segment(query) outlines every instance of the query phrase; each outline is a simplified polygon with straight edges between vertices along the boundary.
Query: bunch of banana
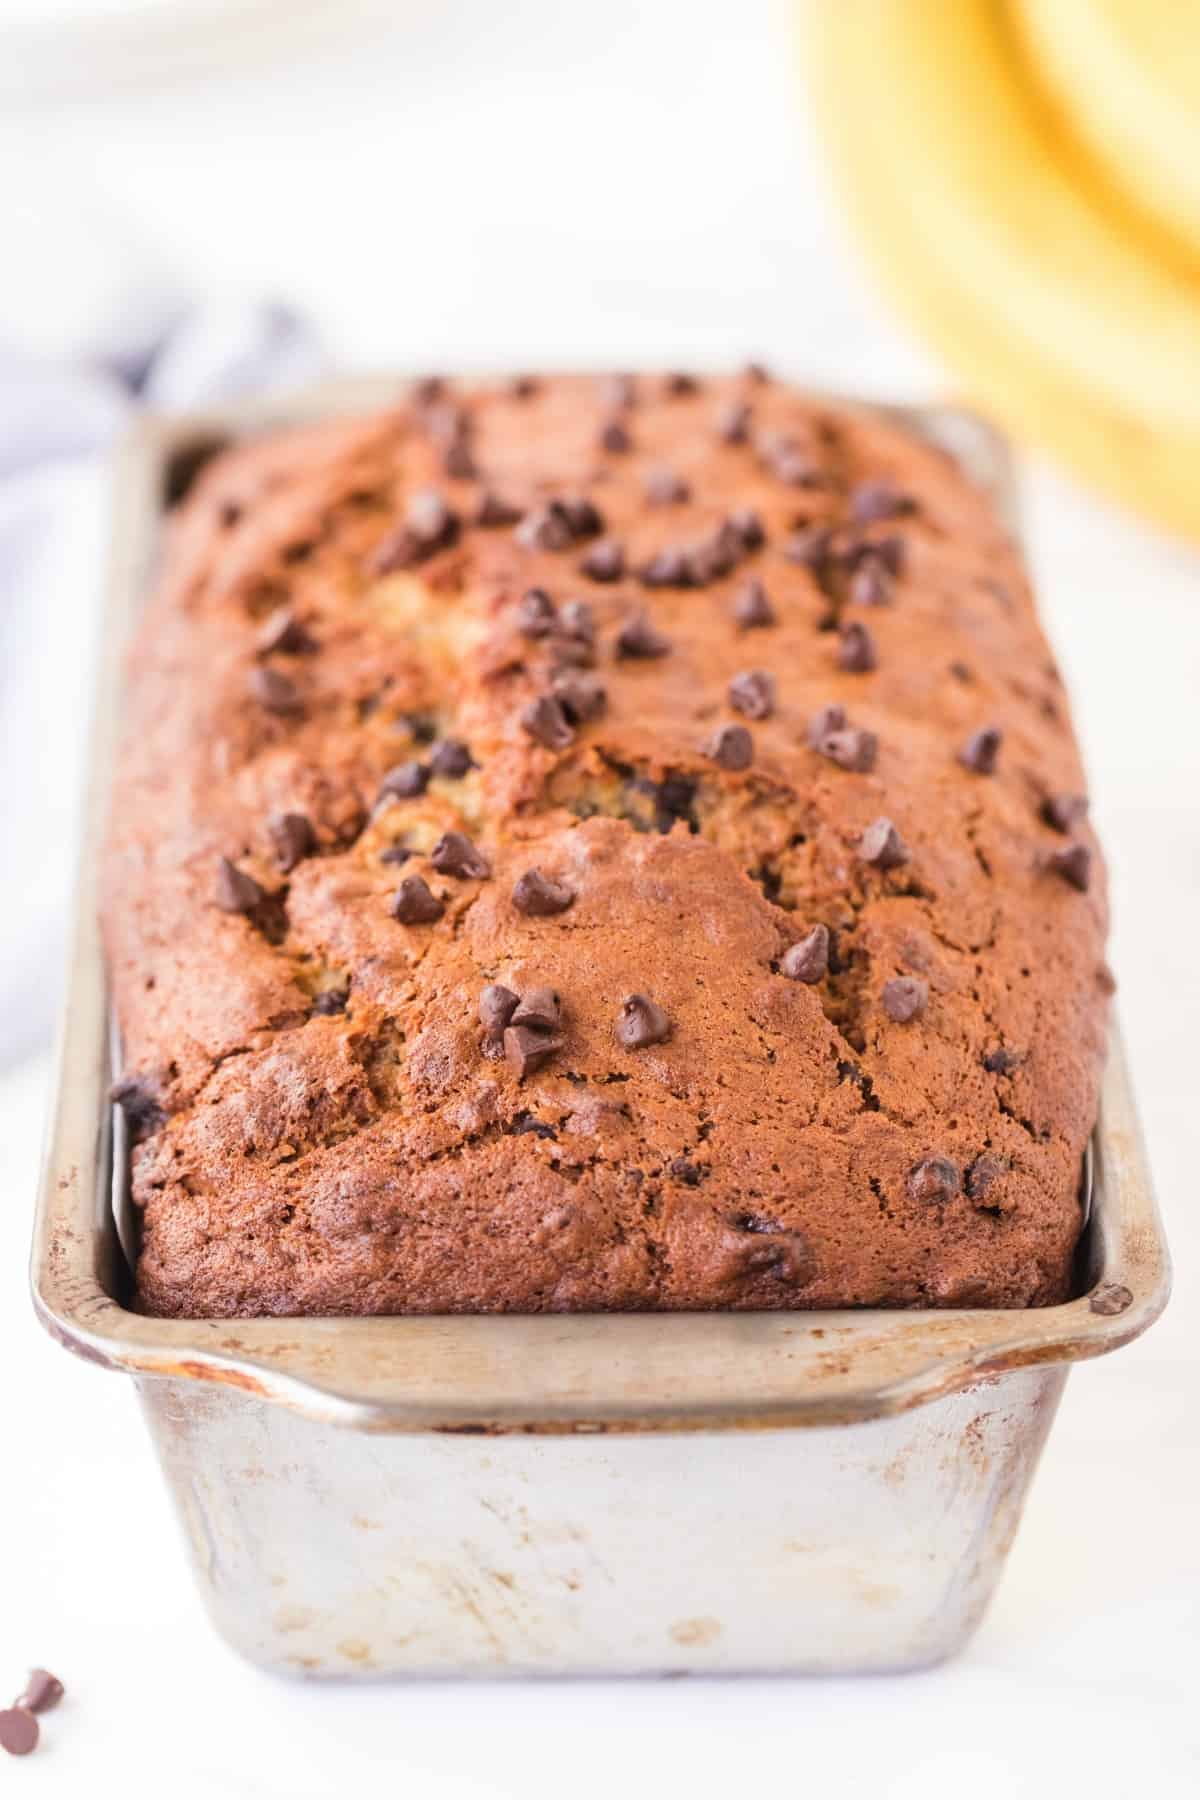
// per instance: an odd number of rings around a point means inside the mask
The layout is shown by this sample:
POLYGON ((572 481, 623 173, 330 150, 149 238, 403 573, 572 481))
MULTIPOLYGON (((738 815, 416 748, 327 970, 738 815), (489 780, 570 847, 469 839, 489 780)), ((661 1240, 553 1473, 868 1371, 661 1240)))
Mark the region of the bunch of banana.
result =
POLYGON ((1022 438, 1044 445, 1109 494, 1181 532, 1200 539, 1200 6, 1175 0, 809 0, 807 60, 818 114, 848 212, 899 304, 952 365, 967 392, 1022 438))

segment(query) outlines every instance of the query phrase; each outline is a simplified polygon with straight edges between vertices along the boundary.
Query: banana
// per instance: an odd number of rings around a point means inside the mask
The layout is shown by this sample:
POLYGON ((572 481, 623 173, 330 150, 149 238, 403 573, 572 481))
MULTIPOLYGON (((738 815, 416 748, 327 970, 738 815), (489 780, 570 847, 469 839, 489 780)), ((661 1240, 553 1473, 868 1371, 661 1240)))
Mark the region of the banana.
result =
POLYGON ((809 75, 834 174, 866 246, 903 309, 953 366, 969 393, 1023 438, 1044 444, 1095 485, 1177 530, 1200 539, 1200 279, 1155 255, 1092 187, 1025 84, 1004 0, 816 0, 809 8, 809 75))

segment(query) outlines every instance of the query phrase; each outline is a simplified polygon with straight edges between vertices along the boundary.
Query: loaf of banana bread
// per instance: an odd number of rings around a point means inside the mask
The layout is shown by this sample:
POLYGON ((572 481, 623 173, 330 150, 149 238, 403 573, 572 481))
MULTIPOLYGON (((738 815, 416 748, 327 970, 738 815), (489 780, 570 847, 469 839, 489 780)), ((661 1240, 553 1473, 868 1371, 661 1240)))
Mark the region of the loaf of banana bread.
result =
POLYGON ((1106 1045, 1105 897, 1067 707, 1009 530, 949 456, 874 412, 811 399, 755 368, 733 377, 526 378, 478 387, 426 380, 385 415, 248 442, 211 460, 171 519, 158 587, 135 634, 104 878, 103 921, 125 1062, 115 1093, 130 1125, 141 1232, 137 1303, 159 1315, 1038 1305, 1066 1296, 1081 1223, 1079 1175, 1106 1045))

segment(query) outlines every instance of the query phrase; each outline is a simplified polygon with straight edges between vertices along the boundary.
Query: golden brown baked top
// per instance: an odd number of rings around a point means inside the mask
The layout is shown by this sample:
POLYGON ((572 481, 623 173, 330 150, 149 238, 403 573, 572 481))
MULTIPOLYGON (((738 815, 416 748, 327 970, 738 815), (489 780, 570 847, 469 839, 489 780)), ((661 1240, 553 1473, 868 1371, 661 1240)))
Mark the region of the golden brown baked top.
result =
POLYGON ((119 1092, 138 1137, 133 1182, 144 1223, 139 1302, 164 1314, 1048 1303, 1064 1295, 1081 1220, 1076 1187, 1105 1045, 1104 899, 1065 702, 1010 535, 948 457, 868 412, 830 407, 751 370, 735 378, 555 378, 473 389, 426 382, 388 416, 307 430, 225 452, 204 471, 170 527, 164 571, 135 643, 105 878, 104 921, 127 1069, 119 1092))

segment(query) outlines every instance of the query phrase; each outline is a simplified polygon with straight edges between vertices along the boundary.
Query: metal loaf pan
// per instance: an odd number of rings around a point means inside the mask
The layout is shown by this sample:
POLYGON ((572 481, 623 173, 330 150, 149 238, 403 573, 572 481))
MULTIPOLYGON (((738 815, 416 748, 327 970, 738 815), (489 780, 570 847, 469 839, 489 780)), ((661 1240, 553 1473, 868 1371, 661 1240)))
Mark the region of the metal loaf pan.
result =
MULTIPOLYGON (((129 448, 119 486, 112 578, 91 760, 94 787, 80 881, 67 1006, 33 1255, 35 1305, 50 1333, 85 1359, 133 1375, 184 1529, 196 1575, 216 1625, 251 1660, 281 1671, 320 1675, 870 1671, 919 1667, 954 1653, 975 1627, 995 1586, 1071 1362, 1117 1349, 1152 1323, 1167 1299, 1170 1272, 1119 1042, 1114 1036, 1090 1162, 1091 1206, 1076 1300, 1042 1310, 167 1321, 134 1314, 113 1203, 124 1192, 124 1147, 110 1109, 110 1014, 95 914, 95 862, 104 820, 125 638, 150 576, 163 509, 184 475, 215 442, 285 423, 387 402, 396 383, 357 382, 280 409, 147 425, 129 448)), ((949 448, 1012 514, 1008 461, 995 435, 966 413, 905 411, 906 423, 949 448)))

